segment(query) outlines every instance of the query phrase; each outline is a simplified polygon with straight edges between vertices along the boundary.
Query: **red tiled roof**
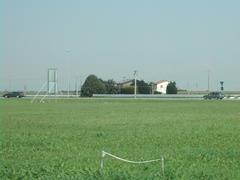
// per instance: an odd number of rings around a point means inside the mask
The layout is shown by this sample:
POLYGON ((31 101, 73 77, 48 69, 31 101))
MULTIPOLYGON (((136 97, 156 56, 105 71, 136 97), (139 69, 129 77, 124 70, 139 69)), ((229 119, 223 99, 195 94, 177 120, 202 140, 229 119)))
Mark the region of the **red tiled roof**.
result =
POLYGON ((169 82, 166 80, 160 80, 155 83, 158 84, 165 82, 169 82))

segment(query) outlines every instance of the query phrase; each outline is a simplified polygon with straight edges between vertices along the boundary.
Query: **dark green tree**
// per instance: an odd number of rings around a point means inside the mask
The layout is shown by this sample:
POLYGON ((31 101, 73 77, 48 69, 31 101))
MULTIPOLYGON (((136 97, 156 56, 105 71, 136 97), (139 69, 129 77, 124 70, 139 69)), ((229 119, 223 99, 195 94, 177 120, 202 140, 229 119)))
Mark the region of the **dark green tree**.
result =
POLYGON ((134 94, 134 86, 129 86, 125 87, 121 87, 120 92, 122 94, 134 94))
MULTIPOLYGON (((151 92, 151 84, 146 83, 144 80, 138 80, 136 81, 137 85, 137 94, 150 94, 151 92)), ((120 92, 122 94, 134 94, 134 80, 132 80, 132 82, 130 86, 125 87, 121 87, 120 92)))
POLYGON ((106 89, 106 92, 104 93, 109 94, 118 94, 119 93, 119 89, 116 82, 113 80, 109 80, 105 81, 101 80, 104 84, 106 89))
POLYGON ((167 87, 167 91, 166 89, 167 93, 168 94, 177 94, 177 90, 176 83, 174 82, 170 82, 167 87))
POLYGON ((150 94, 151 92, 151 85, 147 83, 143 80, 137 80, 137 92, 140 94, 150 94))
POLYGON ((106 92, 106 88, 104 83, 94 75, 89 75, 86 79, 81 89, 81 96, 84 97, 92 97, 93 94, 104 94, 106 92))

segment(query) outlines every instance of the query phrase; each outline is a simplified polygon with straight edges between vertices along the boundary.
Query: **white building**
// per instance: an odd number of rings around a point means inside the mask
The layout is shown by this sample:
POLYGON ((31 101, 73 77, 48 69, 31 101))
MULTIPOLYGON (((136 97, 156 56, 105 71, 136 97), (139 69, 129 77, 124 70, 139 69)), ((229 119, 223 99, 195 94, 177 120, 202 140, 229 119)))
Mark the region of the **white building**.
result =
POLYGON ((166 94, 168 83, 169 85, 170 81, 164 80, 159 80, 161 81, 157 81, 156 84, 156 91, 163 94, 166 94))

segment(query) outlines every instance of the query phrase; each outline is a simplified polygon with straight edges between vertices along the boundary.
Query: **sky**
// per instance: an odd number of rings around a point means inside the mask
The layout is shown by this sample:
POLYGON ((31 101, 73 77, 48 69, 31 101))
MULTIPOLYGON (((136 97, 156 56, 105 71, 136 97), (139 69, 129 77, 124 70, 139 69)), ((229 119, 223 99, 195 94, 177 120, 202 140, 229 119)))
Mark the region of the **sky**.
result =
POLYGON ((47 68, 57 68, 59 89, 67 89, 69 81, 72 90, 75 86, 75 82, 83 82, 89 74, 94 74, 103 79, 113 79, 117 82, 133 78, 133 71, 137 70, 138 79, 142 79, 146 81, 170 80, 176 82, 178 87, 191 90, 206 90, 208 86, 208 71, 209 73, 211 90, 219 90, 220 81, 224 81, 225 90, 240 90, 240 0, 172 0, 168 1, 164 0, 118 0, 40 0, 0 0, 0 17, 1 24, 0 33, 1 40, 0 47, 0 90, 21 90, 25 88, 29 90, 38 90, 47 80, 47 68))

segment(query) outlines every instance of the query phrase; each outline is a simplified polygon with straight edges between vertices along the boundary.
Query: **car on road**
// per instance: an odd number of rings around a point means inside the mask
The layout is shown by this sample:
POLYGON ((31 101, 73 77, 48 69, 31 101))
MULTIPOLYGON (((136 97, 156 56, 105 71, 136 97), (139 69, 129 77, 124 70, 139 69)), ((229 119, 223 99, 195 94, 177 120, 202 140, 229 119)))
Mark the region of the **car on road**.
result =
POLYGON ((204 99, 216 99, 220 100, 224 98, 224 95, 220 92, 211 92, 208 94, 203 96, 204 99))
POLYGON ((3 94, 4 99, 5 98, 9 98, 13 97, 20 98, 24 97, 24 93, 22 92, 10 92, 3 94))

